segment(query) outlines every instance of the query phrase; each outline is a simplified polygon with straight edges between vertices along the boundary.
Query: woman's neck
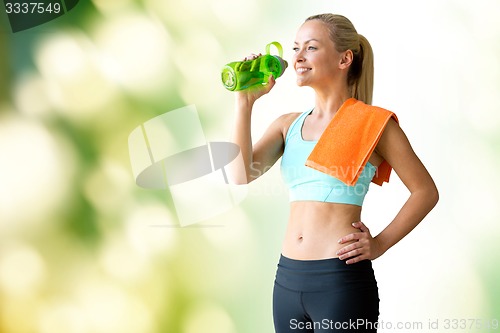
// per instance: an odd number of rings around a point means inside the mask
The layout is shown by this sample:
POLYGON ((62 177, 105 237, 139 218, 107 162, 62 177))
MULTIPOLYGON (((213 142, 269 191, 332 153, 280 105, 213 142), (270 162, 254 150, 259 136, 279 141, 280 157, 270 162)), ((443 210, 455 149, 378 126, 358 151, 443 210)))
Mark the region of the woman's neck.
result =
POLYGON ((349 93, 348 89, 343 89, 339 90, 332 90, 328 92, 322 93, 316 90, 315 107, 314 111, 319 118, 327 117, 329 119, 334 116, 334 115, 344 102, 351 97, 349 93))

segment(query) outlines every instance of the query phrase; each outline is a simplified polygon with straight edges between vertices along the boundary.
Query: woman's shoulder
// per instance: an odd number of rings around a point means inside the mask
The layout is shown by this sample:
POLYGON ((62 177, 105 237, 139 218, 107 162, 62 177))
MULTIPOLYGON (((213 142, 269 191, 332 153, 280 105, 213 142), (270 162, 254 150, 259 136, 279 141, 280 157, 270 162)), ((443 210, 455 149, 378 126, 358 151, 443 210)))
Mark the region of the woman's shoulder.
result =
POLYGON ((296 120, 302 113, 300 112, 293 112, 289 113, 283 114, 276 119, 276 121, 286 124, 287 122, 289 126, 294 120, 296 120))
POLYGON ((288 130, 294 121, 298 119, 298 117, 303 113, 297 112, 291 112, 293 113, 288 113, 280 115, 275 121, 276 126, 279 127, 283 135, 283 137, 285 137, 288 130))

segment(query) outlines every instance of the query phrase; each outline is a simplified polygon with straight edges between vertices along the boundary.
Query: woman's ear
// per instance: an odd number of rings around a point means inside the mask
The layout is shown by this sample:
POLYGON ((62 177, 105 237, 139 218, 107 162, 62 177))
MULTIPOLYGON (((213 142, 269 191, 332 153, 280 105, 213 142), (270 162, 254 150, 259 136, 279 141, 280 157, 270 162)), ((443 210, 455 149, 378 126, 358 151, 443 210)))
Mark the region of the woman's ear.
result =
POLYGON ((339 68, 341 69, 345 69, 349 67, 352 63, 353 59, 353 52, 350 50, 346 50, 348 51, 343 52, 341 56, 341 60, 339 64, 339 68))

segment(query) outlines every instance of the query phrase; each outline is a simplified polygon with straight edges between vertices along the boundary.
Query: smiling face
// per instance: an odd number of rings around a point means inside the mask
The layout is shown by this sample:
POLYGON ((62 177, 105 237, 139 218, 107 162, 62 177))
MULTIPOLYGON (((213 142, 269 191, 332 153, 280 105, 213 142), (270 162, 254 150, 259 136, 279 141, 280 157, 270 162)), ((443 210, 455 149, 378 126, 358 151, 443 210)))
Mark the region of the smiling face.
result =
POLYGON ((309 86, 313 88, 321 86, 329 85, 339 79, 344 69, 348 68, 343 65, 343 56, 345 56, 345 52, 341 53, 336 50, 333 42, 330 37, 328 27, 322 22, 318 20, 308 20, 300 28, 297 33, 294 45, 294 50, 293 65, 297 75, 297 84, 300 86, 309 86))

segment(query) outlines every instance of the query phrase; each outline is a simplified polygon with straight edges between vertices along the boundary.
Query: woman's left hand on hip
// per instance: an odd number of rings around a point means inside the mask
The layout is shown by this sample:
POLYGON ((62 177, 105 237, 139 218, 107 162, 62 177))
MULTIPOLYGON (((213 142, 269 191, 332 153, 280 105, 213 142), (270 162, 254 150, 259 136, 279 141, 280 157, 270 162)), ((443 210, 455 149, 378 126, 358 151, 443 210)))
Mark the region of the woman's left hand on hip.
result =
POLYGON ((365 226, 363 222, 359 221, 352 224, 354 228, 360 229, 360 232, 351 233, 338 240, 338 243, 343 244, 352 241, 356 241, 337 251, 337 254, 341 260, 348 259, 345 264, 353 264, 363 260, 372 260, 378 258, 383 253, 378 242, 370 233, 369 229, 365 226))

